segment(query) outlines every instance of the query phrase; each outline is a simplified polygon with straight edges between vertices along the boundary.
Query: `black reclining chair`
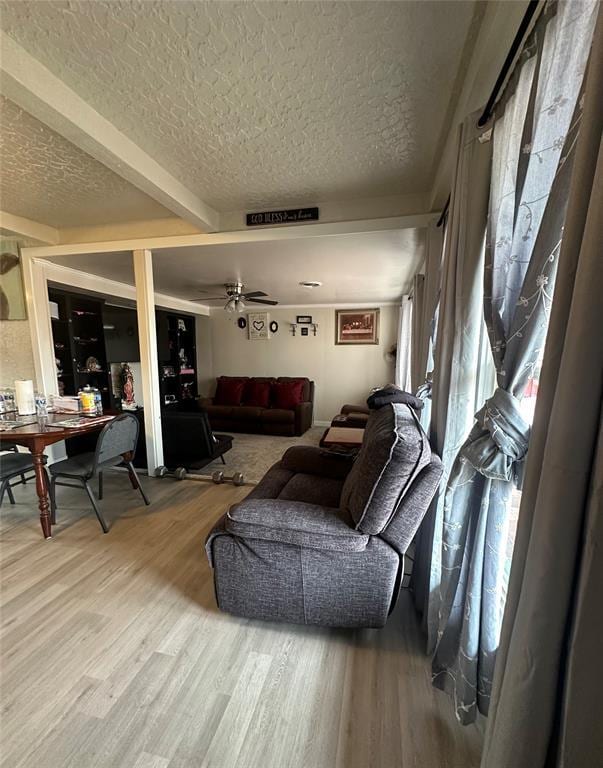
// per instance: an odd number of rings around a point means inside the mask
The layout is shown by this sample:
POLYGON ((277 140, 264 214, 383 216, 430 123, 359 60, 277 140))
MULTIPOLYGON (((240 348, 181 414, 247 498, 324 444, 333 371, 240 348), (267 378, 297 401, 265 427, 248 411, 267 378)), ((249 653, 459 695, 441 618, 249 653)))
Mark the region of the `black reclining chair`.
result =
POLYGON ((162 427, 164 458, 164 464, 170 469, 181 467, 188 469, 200 469, 219 457, 225 465, 224 453, 231 449, 233 439, 231 435, 214 434, 210 426, 206 412, 178 412, 162 411, 162 427))
MULTIPOLYGON (((214 434, 212 430, 206 413, 197 409, 189 411, 184 411, 170 407, 163 409, 161 414, 164 458, 164 465, 171 470, 181 466, 189 470, 200 469, 218 458, 225 464, 224 454, 231 449, 233 438, 229 435, 214 434)), ((143 410, 139 409, 135 414, 140 423, 140 431, 136 453, 135 467, 147 467, 143 410)))

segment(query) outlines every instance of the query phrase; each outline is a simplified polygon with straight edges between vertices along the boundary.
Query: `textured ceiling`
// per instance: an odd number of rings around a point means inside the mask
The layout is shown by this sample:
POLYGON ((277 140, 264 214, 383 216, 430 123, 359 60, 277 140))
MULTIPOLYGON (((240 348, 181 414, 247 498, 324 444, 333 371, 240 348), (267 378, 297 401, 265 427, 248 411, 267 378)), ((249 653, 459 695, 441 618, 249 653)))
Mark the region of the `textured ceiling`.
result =
POLYGON ((422 192, 428 190, 474 9, 475 2, 165 2, 125 0, 85 2, 20 2, 2 2, 2 26, 6 32, 207 203, 222 211, 285 204, 422 192))
POLYGON ((0 97, 0 207, 7 212, 56 227, 88 225, 165 217, 172 215, 169 211, 7 99, 0 97))
MULTIPOLYGON (((222 293, 203 294, 198 291, 200 286, 240 280, 251 290, 263 290, 284 304, 320 304, 395 301, 406 291, 424 256, 424 231, 408 229, 401 231, 393 231, 223 245, 154 250, 153 255, 155 290, 185 299, 201 298, 222 293), (302 280, 317 280, 323 283, 322 287, 310 290, 298 286, 302 280)), ((52 257, 53 262, 134 285, 132 259, 129 254, 96 254, 73 257, 52 257)), ((209 302, 214 307, 223 306, 223 301, 209 302)))

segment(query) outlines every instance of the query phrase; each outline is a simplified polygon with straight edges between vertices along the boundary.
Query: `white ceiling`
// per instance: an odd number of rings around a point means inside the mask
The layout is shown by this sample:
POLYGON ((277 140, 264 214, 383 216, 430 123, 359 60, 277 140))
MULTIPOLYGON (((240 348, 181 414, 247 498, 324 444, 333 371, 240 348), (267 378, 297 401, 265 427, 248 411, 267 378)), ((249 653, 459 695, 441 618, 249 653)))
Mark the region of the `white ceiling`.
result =
MULTIPOLYGON (((475 33, 473 0, 453 2, 167 2, 124 0, 85 2, 22 2, 1 2, 1 26, 15 40, 205 202, 220 211, 422 192, 429 189, 447 125, 466 39, 475 33)), ((140 198, 123 207, 114 176, 77 149, 20 115, 20 124, 9 135, 11 160, 6 164, 8 211, 60 226, 139 217, 140 198)))
MULTIPOLYGON (((204 298, 199 287, 241 280, 249 290, 263 290, 282 304, 336 304, 397 301, 408 289, 411 281, 424 258, 424 231, 415 229, 371 233, 302 238, 284 241, 271 241, 166 249, 153 252, 155 291, 186 299, 204 298), (323 282, 322 287, 310 290, 299 286, 299 281, 315 280, 323 282)), ((131 254, 121 253, 85 255, 74 257, 52 257, 52 262, 132 285, 134 281, 131 254)), ((209 306, 222 307, 225 301, 208 302, 209 306)))
POLYGON ((13 214, 55 227, 91 225, 109 222, 121 222, 168 217, 172 215, 168 210, 55 132, 4 97, 0 97, 0 208, 13 214))

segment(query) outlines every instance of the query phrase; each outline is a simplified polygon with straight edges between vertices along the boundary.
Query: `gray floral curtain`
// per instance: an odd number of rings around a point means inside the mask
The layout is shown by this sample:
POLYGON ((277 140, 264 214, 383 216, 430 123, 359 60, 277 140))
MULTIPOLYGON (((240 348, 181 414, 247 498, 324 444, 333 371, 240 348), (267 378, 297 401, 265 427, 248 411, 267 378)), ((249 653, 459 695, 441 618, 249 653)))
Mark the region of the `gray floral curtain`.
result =
POLYGON ((432 382, 433 370, 433 354, 437 308, 439 302, 444 226, 440 225, 434 220, 430 224, 427 229, 423 291, 422 312, 420 328, 420 341, 417 354, 417 369, 416 388, 413 382, 413 392, 423 400, 424 405, 420 413, 420 422, 425 431, 429 431, 431 415, 432 382))
POLYGON ((484 310, 497 376, 497 389, 477 413, 475 425, 454 462, 445 492, 442 527, 441 580, 438 601, 438 639, 433 664, 433 684, 453 694, 457 718, 465 724, 473 721, 478 711, 488 713, 496 653, 499 642, 510 565, 509 526, 509 503, 514 484, 520 488, 524 459, 529 446, 530 427, 521 412, 521 400, 527 383, 542 356, 564 224, 575 144, 579 130, 582 101, 580 94, 594 22, 594 1, 575 3, 548 3, 524 50, 522 61, 497 110, 493 131, 493 163, 484 283, 484 310))
MULTIPOLYGON (((479 111, 468 116, 458 130, 457 157, 445 238, 443 259, 434 257, 431 278, 441 274, 437 290, 432 281, 430 321, 434 317, 435 325, 430 328, 434 340, 433 361, 433 383, 431 387, 431 418, 429 430, 432 447, 442 458, 444 473, 441 488, 445 488, 447 478, 458 450, 470 431, 475 410, 475 373, 478 368, 482 317, 483 252, 488 206, 491 165, 491 143, 485 130, 477 127, 479 111)), ((417 540, 412 582, 415 604, 422 617, 429 652, 433 652, 437 637, 438 620, 436 599, 440 585, 441 565, 443 494, 439 493, 435 497, 423 522, 417 540)))
POLYGON ((420 385, 424 383, 426 368, 426 360, 424 354, 425 343, 423 326, 425 278, 424 274, 418 274, 414 276, 412 290, 412 323, 411 346, 411 390, 414 394, 420 385))
POLYGON ((603 345, 601 341, 601 298, 603 294, 603 47, 603 10, 600 6, 587 72, 584 112, 575 159, 548 337, 545 350, 509 585, 481 765, 485 768, 588 768, 603 763, 600 657, 603 634, 603 556, 603 345))

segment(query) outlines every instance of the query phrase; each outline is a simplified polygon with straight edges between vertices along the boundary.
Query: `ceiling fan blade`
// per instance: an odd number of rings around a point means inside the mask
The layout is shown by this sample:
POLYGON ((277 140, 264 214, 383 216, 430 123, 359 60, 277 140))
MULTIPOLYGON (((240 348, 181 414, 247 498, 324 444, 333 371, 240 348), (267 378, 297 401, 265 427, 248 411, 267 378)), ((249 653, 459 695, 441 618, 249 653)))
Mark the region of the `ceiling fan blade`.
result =
POLYGON ((225 301, 230 297, 224 296, 216 296, 212 297, 206 297, 189 299, 190 301, 199 303, 203 303, 209 301, 213 301, 218 300, 225 301))
POLYGON ((245 292, 242 294, 242 298, 245 299, 249 299, 253 297, 264 297, 268 295, 268 294, 262 291, 253 291, 251 292, 245 292))
POLYGON ((270 305, 277 305, 279 301, 265 299, 247 298, 245 299, 249 301, 249 302, 254 303, 270 305))

